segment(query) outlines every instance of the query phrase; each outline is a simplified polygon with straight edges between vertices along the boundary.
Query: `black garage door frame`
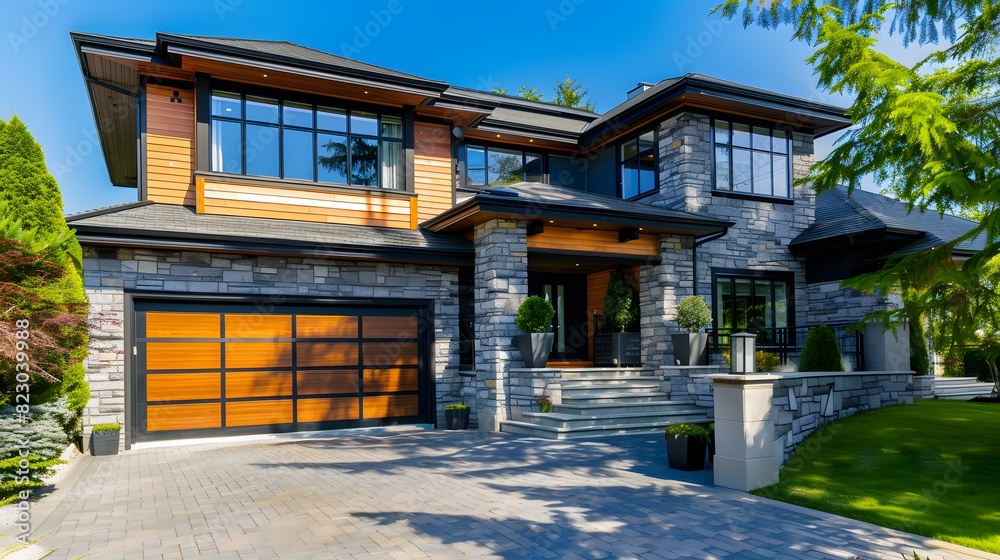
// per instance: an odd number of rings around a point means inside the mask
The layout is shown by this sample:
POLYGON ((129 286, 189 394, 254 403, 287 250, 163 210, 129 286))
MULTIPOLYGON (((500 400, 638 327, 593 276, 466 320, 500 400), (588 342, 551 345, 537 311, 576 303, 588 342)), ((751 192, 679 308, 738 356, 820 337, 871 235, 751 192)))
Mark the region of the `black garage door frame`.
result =
POLYGON ((285 427, 277 426, 266 431, 260 427, 226 428, 224 433, 201 430, 173 433, 171 439, 196 438, 307 431, 398 424, 424 424, 437 425, 434 351, 434 301, 429 299, 316 297, 293 295, 259 295, 195 294, 179 292, 129 290, 124 292, 125 321, 124 326, 124 338, 126 345, 125 376, 125 450, 139 441, 138 422, 142 417, 136 391, 139 372, 137 349, 137 312, 165 310, 176 311, 206 311, 206 304, 221 312, 238 311, 257 313, 280 312, 294 313, 338 310, 389 311, 407 310, 419 313, 422 328, 418 329, 419 414, 416 419, 382 419, 326 422, 285 427))

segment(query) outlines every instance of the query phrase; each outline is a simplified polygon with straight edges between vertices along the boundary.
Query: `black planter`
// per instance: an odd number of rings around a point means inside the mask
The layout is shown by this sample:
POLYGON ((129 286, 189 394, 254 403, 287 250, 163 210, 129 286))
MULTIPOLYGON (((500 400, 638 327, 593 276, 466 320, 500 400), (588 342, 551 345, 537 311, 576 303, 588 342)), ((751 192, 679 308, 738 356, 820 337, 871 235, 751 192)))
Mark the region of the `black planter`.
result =
POLYGON ((547 362, 552 348, 554 340, 554 333, 532 333, 518 335, 515 339, 517 346, 521 353, 526 368, 544 368, 547 362))
POLYGON ((464 430, 468 428, 470 413, 470 409, 466 409, 462 410, 445 410, 446 430, 464 430))
POLYGON ((680 366, 695 366, 702 365, 708 340, 708 333, 684 333, 684 334, 672 334, 673 350, 674 356, 680 366))
POLYGON ((704 470, 707 441, 702 438, 683 435, 677 435, 665 433, 668 462, 668 466, 672 469, 687 471, 704 470))
POLYGON ((100 456, 117 455, 119 446, 119 430, 112 432, 106 432, 92 433, 90 442, 91 452, 94 456, 100 456))
POLYGON ((79 452, 84 453, 83 433, 77 433, 72 435, 72 442, 79 452))

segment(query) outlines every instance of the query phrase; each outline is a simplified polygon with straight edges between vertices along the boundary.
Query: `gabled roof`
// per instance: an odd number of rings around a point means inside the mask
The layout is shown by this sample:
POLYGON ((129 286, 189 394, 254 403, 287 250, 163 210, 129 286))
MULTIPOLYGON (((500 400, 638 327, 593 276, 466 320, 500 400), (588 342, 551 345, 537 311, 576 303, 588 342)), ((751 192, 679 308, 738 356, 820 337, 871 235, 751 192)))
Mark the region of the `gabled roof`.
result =
POLYGON ((499 215, 533 220, 552 219, 561 225, 576 224, 589 228, 593 225, 615 228, 643 228, 648 233, 669 232, 700 236, 725 232, 733 223, 712 218, 578 190, 539 183, 522 182, 501 187, 493 187, 480 191, 465 201, 421 225, 432 231, 466 231, 474 225, 499 215))
MULTIPOLYGON (((876 193, 855 189, 849 196, 846 187, 840 187, 817 196, 815 222, 791 242, 790 247, 794 252, 807 252, 840 243, 850 243, 861 236, 867 236, 876 241, 890 237, 904 241, 909 239, 910 243, 895 253, 900 254, 932 248, 957 239, 977 226, 976 222, 952 215, 941 215, 934 211, 922 212, 916 210, 908 213, 906 203, 876 193)), ((984 237, 964 241, 955 247, 958 252, 972 253, 981 249, 985 246, 984 237)))
POLYGON ((422 230, 414 230, 202 214, 185 206, 140 202, 114 206, 67 216, 67 225, 77 230, 77 238, 85 245, 133 246, 176 249, 233 251, 308 256, 319 256, 357 260, 387 260, 438 264, 467 265, 472 262, 473 246, 465 237, 422 230))

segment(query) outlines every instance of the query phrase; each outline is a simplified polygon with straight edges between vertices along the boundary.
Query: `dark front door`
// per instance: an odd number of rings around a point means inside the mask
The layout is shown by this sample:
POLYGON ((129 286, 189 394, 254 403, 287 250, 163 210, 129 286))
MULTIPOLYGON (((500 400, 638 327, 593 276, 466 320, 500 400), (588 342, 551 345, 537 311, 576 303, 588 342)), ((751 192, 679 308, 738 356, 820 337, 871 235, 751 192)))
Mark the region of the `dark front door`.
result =
POLYGON ((575 274, 541 273, 529 273, 529 295, 538 295, 550 301, 555 309, 552 332, 556 335, 550 360, 554 361, 573 360, 586 360, 588 356, 588 328, 586 302, 587 284, 585 275, 575 274))

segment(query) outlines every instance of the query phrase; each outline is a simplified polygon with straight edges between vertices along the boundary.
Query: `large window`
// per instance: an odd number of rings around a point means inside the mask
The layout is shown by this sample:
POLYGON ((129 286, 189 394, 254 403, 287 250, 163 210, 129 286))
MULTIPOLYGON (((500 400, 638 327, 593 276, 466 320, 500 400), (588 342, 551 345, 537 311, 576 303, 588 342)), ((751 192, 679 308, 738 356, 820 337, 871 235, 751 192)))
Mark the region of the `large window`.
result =
POLYGON ((503 185, 521 182, 539 182, 543 181, 542 158, 540 154, 502 148, 470 145, 466 147, 466 175, 464 183, 469 186, 503 185))
POLYGON ((619 145, 619 153, 621 169, 621 197, 627 199, 656 190, 656 130, 651 130, 630 139, 619 145))
POLYGON ((402 142, 402 119, 398 116, 214 90, 211 97, 211 127, 212 171, 400 190, 405 188, 402 142))
POLYGON ((743 330, 757 332, 757 343, 773 343, 782 341, 787 335, 785 329, 791 325, 792 317, 789 303, 792 296, 792 279, 786 275, 771 275, 743 276, 735 274, 716 274, 714 296, 715 328, 723 330, 723 334, 743 330))
POLYGON ((713 119, 714 177, 715 190, 777 197, 790 198, 790 139, 787 132, 767 127, 716 119, 713 119))

